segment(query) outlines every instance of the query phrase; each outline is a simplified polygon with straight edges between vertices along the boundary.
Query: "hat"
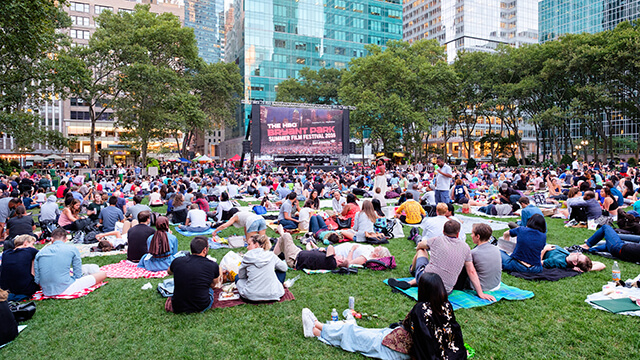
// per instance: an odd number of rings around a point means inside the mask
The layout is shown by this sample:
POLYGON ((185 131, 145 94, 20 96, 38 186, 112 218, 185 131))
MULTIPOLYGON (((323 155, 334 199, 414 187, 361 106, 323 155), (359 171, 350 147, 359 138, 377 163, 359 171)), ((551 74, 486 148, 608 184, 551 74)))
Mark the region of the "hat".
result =
POLYGON ((550 171, 550 175, 555 176, 553 177, 557 176, 557 175, 556 171, 550 171))

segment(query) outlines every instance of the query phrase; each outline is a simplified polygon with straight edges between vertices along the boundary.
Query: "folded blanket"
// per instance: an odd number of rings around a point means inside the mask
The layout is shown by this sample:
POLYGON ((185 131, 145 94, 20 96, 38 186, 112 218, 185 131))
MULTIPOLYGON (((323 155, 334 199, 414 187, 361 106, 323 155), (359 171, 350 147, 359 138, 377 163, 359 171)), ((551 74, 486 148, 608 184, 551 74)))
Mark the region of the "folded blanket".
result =
POLYGON ((144 278, 163 278, 169 275, 168 274, 167 271, 162 271, 154 272, 141 268, 137 267, 137 264, 130 262, 126 260, 123 260, 117 263, 106 265, 100 268, 100 271, 103 271, 107 273, 107 277, 114 278, 125 278, 129 279, 144 278))
POLYGON ((210 228, 207 230, 203 232, 193 232, 181 230, 180 231, 179 227, 175 227, 175 230, 180 234, 187 237, 192 237, 202 235, 208 235, 213 233, 214 229, 210 228))
POLYGON ((544 281, 557 281, 564 278, 577 276, 583 273, 574 270, 554 268, 550 269, 544 268, 542 272, 538 273, 529 273, 513 272, 509 272, 510 275, 527 280, 544 281))
POLYGON ((85 296, 99 288, 107 284, 107 282, 101 282, 77 292, 72 294, 66 295, 46 296, 40 291, 36 292, 33 296, 31 300, 37 301, 49 299, 74 299, 79 298, 85 296))
POLYGON ((605 294, 601 291, 587 296, 585 302, 586 302, 596 309, 612 312, 617 314, 635 316, 640 316, 640 308, 629 299, 630 296, 637 298, 640 298, 640 289, 636 288, 624 288, 619 287, 615 288, 618 289, 623 293, 624 297, 620 299, 613 299, 605 294))
POLYGON ((307 274, 322 274, 331 273, 331 270, 317 270, 303 269, 303 271, 307 274))
MULTIPOLYGON (((278 301, 274 301, 256 302, 245 300, 241 298, 234 300, 218 300, 219 296, 223 289, 214 289, 214 303, 212 308, 223 308, 232 307, 245 304, 251 304, 255 305, 264 304, 273 304, 277 302, 282 302, 286 301, 295 300, 294 295, 288 290, 290 289, 285 289, 285 293, 278 301)), ((237 289, 233 291, 237 295, 237 289)))
MULTIPOLYGON (((472 290, 466 290, 462 291, 458 290, 454 290, 449 296, 449 300, 455 310, 462 308, 471 308, 493 304, 491 301, 482 299, 478 297, 476 292, 472 290)), ((494 296, 497 302, 502 299, 511 300, 525 300, 533 297, 534 293, 530 291, 524 290, 501 283, 500 288, 494 291, 486 291, 485 293, 494 296)), ((396 290, 417 301, 418 295, 418 287, 412 287, 406 290, 393 287, 396 290)), ((412 278, 397 279, 405 282, 411 280, 412 278)), ((388 280, 384 280, 383 282, 388 285, 388 280)))

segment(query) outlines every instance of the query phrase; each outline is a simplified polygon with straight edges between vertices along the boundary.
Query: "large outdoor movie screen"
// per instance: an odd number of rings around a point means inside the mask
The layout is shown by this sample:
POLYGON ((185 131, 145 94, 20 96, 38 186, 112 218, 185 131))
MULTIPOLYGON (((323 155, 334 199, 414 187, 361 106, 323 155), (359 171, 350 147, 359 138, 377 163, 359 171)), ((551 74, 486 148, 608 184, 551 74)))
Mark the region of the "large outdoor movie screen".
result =
POLYGON ((260 153, 274 155, 321 154, 340 154, 343 150, 343 110, 327 109, 314 109, 260 106, 260 142, 261 146, 260 153))

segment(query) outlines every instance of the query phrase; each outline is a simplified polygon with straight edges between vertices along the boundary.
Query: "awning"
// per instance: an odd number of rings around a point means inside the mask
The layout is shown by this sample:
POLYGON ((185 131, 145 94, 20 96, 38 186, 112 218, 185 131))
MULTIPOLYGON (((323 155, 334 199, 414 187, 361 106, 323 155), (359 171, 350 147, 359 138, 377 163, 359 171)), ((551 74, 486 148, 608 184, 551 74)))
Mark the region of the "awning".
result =
POLYGON ((178 160, 181 162, 186 163, 190 163, 191 161, 187 159, 180 157, 178 160))
POLYGON ((231 159, 230 157, 229 161, 240 161, 241 158, 240 157, 237 153, 236 155, 234 155, 231 159))

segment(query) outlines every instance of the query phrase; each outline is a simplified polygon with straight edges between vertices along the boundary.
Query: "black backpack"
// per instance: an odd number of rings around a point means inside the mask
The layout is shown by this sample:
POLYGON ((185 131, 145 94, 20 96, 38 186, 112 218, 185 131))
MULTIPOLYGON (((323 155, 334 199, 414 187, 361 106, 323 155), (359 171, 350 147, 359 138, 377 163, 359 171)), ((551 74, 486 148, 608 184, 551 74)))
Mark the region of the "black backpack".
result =
POLYGON ((421 240, 420 229, 417 227, 412 227, 410 231, 410 233, 408 239, 413 242, 417 245, 421 240))

